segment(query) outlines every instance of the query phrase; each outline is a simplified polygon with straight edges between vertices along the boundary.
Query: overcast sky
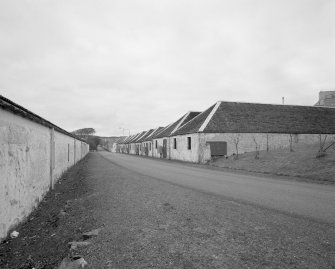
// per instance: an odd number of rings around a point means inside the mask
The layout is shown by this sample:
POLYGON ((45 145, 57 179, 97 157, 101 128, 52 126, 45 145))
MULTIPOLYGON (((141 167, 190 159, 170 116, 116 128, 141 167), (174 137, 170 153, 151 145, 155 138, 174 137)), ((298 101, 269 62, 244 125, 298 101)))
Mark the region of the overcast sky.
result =
POLYGON ((335 89, 335 0, 188 0, 156 0, 148 1, 108 0, 104 1, 70 0, 0 0, 0 94, 5 96, 69 131, 85 127, 94 127, 100 136, 122 135, 121 127, 128 129, 133 133, 169 124, 190 110, 202 111, 219 100, 270 103, 280 103, 283 95, 287 104, 313 105, 317 100, 319 91, 335 89))

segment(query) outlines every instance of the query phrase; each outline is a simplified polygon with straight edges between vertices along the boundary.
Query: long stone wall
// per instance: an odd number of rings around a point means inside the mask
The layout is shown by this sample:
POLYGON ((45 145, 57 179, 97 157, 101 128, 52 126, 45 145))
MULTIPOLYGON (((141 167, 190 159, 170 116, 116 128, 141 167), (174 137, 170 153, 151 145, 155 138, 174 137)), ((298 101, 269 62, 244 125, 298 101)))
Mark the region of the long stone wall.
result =
POLYGON ((27 217, 43 198, 47 191, 55 184, 62 173, 77 162, 87 154, 89 149, 87 144, 72 137, 36 122, 0 108, 0 239, 4 238, 10 230, 27 217))

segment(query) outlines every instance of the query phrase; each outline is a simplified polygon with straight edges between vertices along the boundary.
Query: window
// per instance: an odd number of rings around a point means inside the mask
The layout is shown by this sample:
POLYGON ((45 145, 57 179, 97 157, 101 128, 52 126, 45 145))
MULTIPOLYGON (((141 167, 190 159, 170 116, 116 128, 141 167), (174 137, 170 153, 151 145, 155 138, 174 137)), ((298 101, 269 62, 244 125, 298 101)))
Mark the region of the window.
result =
POLYGON ((187 149, 190 150, 191 150, 191 137, 187 137, 187 149))
POLYGON ((149 148, 151 151, 151 143, 149 143, 149 148))
POLYGON ((157 150, 158 145, 157 140, 155 142, 155 147, 157 150))
POLYGON ((70 159, 70 145, 68 143, 68 163, 70 159))
POLYGON ((174 140, 174 149, 177 149, 177 141, 175 137, 174 140))

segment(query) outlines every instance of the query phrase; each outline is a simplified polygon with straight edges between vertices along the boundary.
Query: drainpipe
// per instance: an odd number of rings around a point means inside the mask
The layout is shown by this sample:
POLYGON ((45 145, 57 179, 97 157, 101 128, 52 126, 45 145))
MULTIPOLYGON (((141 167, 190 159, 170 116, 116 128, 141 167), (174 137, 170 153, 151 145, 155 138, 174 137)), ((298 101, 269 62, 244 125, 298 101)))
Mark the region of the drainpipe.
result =
POLYGON ((76 162, 76 141, 74 138, 74 165, 76 162))
POLYGON ((200 133, 198 133, 198 151, 197 149, 198 153, 198 163, 200 163, 200 133))
POLYGON ((168 141, 169 153, 169 158, 167 159, 171 160, 171 148, 170 139, 172 138, 168 137, 168 141))
POLYGON ((50 184, 49 188, 52 189, 54 188, 53 177, 53 172, 55 165, 55 149, 54 132, 54 128, 50 128, 50 184))

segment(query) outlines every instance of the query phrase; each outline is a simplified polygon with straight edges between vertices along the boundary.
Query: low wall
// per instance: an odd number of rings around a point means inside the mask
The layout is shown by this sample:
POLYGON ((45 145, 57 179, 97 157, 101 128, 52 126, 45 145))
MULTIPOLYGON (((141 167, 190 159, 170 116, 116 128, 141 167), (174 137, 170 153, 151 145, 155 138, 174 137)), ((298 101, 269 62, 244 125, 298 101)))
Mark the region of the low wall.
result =
POLYGON ((42 124, 20 115, 9 110, 0 108, 0 239, 4 238, 10 230, 27 217, 43 198, 49 189, 52 188, 62 173, 77 162, 87 154, 89 149, 87 144, 75 138, 42 124))

